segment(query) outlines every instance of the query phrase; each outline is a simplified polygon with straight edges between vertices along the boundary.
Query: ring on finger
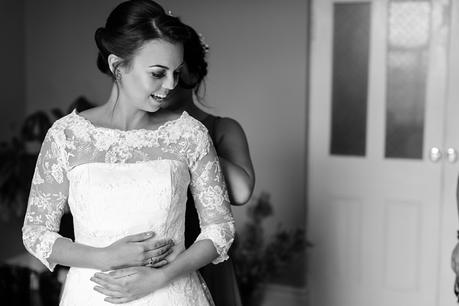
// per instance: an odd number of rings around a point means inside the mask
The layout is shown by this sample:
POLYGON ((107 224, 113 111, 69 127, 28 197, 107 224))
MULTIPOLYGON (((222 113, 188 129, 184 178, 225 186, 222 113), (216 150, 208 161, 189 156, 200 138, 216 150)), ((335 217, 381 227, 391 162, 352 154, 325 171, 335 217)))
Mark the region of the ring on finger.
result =
POLYGON ((154 264, 153 263, 153 257, 150 257, 149 262, 150 265, 154 264))

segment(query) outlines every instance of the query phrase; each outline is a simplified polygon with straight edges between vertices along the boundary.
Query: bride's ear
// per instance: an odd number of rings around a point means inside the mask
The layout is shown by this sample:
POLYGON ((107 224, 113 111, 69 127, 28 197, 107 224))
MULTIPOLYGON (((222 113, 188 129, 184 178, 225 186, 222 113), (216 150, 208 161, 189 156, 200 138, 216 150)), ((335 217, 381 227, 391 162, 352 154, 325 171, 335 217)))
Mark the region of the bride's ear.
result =
POLYGON ((118 69, 119 65, 122 63, 122 59, 119 57, 113 54, 110 54, 108 57, 108 65, 110 70, 113 75, 117 75, 115 73, 116 71, 114 70, 118 69))

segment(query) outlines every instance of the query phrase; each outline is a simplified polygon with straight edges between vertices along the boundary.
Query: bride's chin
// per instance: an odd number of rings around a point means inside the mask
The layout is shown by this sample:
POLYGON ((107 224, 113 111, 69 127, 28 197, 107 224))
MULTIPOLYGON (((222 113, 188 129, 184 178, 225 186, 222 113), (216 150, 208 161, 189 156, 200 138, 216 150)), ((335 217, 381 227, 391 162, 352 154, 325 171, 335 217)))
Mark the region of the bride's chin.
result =
POLYGON ((150 108, 158 109, 160 108, 162 103, 158 101, 151 97, 149 98, 149 102, 148 104, 150 108))
POLYGON ((155 112, 161 109, 160 105, 155 105, 151 103, 149 103, 144 107, 144 111, 149 112, 155 112))

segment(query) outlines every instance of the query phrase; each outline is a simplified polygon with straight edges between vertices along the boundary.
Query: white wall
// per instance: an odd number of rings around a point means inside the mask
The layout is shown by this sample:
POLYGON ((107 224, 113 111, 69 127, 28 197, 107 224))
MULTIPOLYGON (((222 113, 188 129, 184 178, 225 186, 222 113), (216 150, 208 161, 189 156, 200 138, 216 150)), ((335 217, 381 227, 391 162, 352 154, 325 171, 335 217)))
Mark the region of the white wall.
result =
MULTIPOLYGON (((213 106, 210 112, 235 118, 241 123, 247 134, 257 177, 255 195, 264 190, 270 192, 276 215, 266 225, 273 229, 279 221, 289 226, 304 226, 306 213, 305 204, 306 92, 307 0, 276 1, 272 0, 237 0, 227 1, 205 0, 165 0, 160 3, 202 33, 210 46, 209 73, 207 84, 207 104, 213 106)), ((39 109, 50 109, 57 106, 66 109, 70 103, 80 95, 84 95, 94 102, 103 102, 107 98, 109 81, 96 69, 96 50, 93 35, 96 28, 103 25, 108 12, 120 1, 101 0, 95 1, 80 1, 58 0, 38 1, 26 0, 26 62, 27 80, 26 99, 27 113, 39 109)), ((233 209, 239 226, 245 218, 245 207, 233 209)))

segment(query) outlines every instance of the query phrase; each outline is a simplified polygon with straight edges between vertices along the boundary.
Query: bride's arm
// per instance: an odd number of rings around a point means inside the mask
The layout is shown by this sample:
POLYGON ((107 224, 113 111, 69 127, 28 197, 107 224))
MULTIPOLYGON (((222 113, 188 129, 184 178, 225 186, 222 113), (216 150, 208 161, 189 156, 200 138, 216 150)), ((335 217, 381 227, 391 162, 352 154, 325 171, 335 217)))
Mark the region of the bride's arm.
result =
POLYGON ((148 263, 150 258, 154 257, 158 261, 162 260, 170 251, 171 240, 154 241, 154 233, 143 233, 126 237, 105 248, 98 248, 76 243, 58 234, 60 222, 68 196, 69 184, 67 176, 67 159, 64 147, 65 136, 62 129, 53 126, 48 132, 42 145, 37 161, 31 187, 23 228, 23 241, 27 250, 41 261, 51 272, 57 264, 68 266, 91 268, 106 270, 123 267, 142 265, 148 263))
POLYGON ((168 239, 155 240, 154 232, 146 232, 137 234, 130 235, 118 240, 106 247, 99 248, 73 242, 68 239, 57 239, 53 245, 51 255, 46 259, 50 263, 73 267, 81 267, 98 269, 104 271, 135 266, 145 266, 150 265, 154 267, 160 267, 166 264, 166 258, 172 251, 173 241, 168 239))
POLYGON ((106 296, 104 300, 109 303, 118 304, 130 302, 141 298, 163 287, 179 276, 196 270, 212 261, 218 254, 212 243, 206 239, 195 243, 182 253, 171 263, 161 268, 156 269, 142 266, 119 269, 106 273, 95 273, 91 279, 95 284, 94 290, 106 296))
POLYGON ((233 241, 235 232, 234 225, 234 220, 231 211, 228 194, 220 163, 210 137, 206 131, 200 131, 197 142, 202 151, 197 150, 196 156, 191 156, 191 189, 198 214, 200 223, 201 231, 194 244, 178 256, 174 262, 163 269, 167 279, 173 279, 179 276, 196 270, 212 262, 216 264, 228 259, 227 253, 233 241))

